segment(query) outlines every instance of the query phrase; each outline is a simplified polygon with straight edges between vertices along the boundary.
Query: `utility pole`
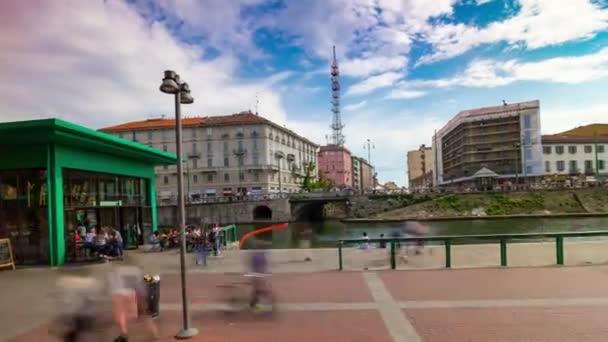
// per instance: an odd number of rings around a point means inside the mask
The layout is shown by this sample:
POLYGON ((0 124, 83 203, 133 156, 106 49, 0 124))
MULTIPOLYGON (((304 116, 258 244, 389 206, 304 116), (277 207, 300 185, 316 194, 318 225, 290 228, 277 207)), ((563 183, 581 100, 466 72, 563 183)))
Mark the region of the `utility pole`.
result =
POLYGON ((368 160, 369 168, 370 179, 369 181, 372 188, 375 186, 373 179, 374 174, 373 176, 372 168, 373 170, 371 159, 371 149, 375 149, 375 146, 373 142, 369 138, 366 140, 366 144, 364 144, 364 149, 367 149, 368 157, 367 162, 368 160))

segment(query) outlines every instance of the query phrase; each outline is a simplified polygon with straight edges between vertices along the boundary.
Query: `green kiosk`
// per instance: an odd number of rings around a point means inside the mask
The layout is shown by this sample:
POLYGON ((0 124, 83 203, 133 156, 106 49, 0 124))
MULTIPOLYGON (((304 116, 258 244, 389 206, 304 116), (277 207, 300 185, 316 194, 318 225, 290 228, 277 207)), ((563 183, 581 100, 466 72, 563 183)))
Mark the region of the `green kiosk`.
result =
POLYGON ((133 245, 141 244, 157 228, 154 166, 176 164, 175 155, 58 119, 45 119, 28 121, 0 123, 0 239, 10 239, 16 264, 45 264, 57 266, 77 259, 78 232, 98 226, 118 228, 126 243, 133 245))

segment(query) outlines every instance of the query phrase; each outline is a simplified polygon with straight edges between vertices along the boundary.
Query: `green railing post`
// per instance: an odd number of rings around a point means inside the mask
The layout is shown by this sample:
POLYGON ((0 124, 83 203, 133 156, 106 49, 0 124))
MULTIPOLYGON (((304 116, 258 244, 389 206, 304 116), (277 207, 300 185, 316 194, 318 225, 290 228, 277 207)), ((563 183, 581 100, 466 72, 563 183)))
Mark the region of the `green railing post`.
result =
POLYGON ((500 242, 500 258, 501 266, 507 266, 507 240, 505 239, 501 239, 500 242))
POLYGON ((341 241, 339 241, 338 249, 339 265, 339 270, 342 271, 343 269, 343 261, 342 252, 343 242, 341 241))
POLYGON ((396 265, 395 250, 395 242, 396 241, 392 240, 390 246, 390 257, 391 269, 396 269, 396 265))
POLYGON ((557 264, 559 265, 563 265, 564 263, 564 257, 563 240, 563 236, 557 236, 556 239, 556 254, 557 264))
POLYGON ((447 268, 451 268, 451 245, 452 241, 449 239, 447 239, 444 241, 445 245, 445 267, 447 268))

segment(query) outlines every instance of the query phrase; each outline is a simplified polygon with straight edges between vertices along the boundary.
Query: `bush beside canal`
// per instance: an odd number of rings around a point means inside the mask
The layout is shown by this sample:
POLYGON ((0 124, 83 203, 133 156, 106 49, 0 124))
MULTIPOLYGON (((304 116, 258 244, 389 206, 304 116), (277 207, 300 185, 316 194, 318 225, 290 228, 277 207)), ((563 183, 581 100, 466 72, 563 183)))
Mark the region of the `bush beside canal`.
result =
POLYGON ((432 200, 378 213, 370 218, 387 219, 393 220, 397 219, 455 217, 469 216, 474 217, 511 215, 543 215, 577 213, 599 213, 608 212, 608 191, 597 189, 582 189, 578 190, 548 191, 478 194, 450 194, 432 200))

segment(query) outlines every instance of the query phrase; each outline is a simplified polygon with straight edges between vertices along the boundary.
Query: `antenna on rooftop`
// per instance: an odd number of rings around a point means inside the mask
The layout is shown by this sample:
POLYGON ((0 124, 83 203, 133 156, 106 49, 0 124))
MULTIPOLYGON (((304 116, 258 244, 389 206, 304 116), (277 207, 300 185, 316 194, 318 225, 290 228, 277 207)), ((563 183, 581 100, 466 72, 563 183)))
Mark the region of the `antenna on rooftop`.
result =
POLYGON ((255 108, 255 114, 258 115, 260 114, 258 113, 259 99, 258 92, 256 92, 255 99, 256 99, 255 108))

